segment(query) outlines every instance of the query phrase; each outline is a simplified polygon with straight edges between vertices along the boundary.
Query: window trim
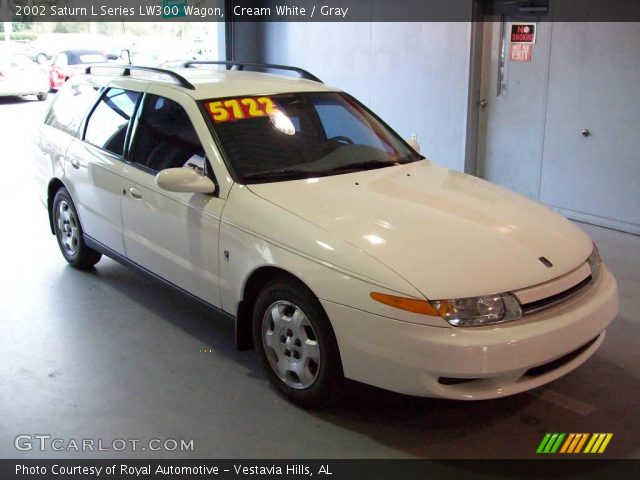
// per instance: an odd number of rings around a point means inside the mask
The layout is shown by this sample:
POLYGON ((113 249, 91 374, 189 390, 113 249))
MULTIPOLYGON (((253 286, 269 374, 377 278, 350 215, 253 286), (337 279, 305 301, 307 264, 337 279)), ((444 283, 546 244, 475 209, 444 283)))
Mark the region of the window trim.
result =
POLYGON ((145 92, 128 88, 110 85, 102 88, 98 95, 97 99, 85 116, 79 129, 83 133, 78 138, 84 143, 109 154, 121 160, 126 160, 124 154, 128 151, 127 142, 130 130, 132 126, 133 122, 137 115, 141 100, 145 94, 145 92), (138 93, 139 97, 136 101, 133 113, 128 123, 127 130, 123 145, 123 150, 121 154, 115 153, 94 144, 86 140, 86 131, 88 126, 88 122, 100 103, 106 95, 111 89, 116 89, 138 93))
POLYGON ((391 133, 399 139, 401 144, 411 151, 416 153, 421 161, 427 158, 414 150, 400 134, 363 103, 348 93, 340 90, 323 90, 319 91, 309 90, 311 91, 287 92, 281 92, 269 94, 262 94, 258 93, 243 95, 236 95, 203 99, 197 101, 200 110, 205 120, 206 124, 228 172, 234 182, 243 185, 250 185, 241 181, 241 178, 234 169, 220 140, 215 129, 213 120, 206 108, 205 104, 212 101, 223 101, 229 99, 239 98, 239 96, 253 97, 260 96, 299 94, 334 94, 342 95, 348 100, 364 110, 369 114, 391 133))
MULTIPOLYGON (((142 94, 136 106, 136 110, 130 123, 130 131, 128 131, 126 136, 123 160, 126 164, 138 169, 155 177, 160 172, 140 163, 132 161, 130 157, 132 146, 135 141, 139 124, 139 120, 143 113, 146 102, 149 96, 157 96, 173 102, 177 104, 183 109, 193 128, 203 149, 205 145, 198 135, 198 132, 192 120, 189 116, 188 110, 183 103, 166 95, 144 91, 142 94)), ((205 154, 204 176, 212 180, 215 186, 215 190, 211 195, 219 198, 220 186, 210 163, 210 159, 205 154)), ((216 142, 216 147, 220 150, 216 142)))
POLYGON ((49 106, 44 119, 43 124, 58 131, 77 139, 82 140, 82 136, 81 134, 84 130, 87 118, 90 112, 92 112, 102 95, 103 90, 105 89, 104 85, 97 85, 89 83, 80 83, 77 85, 83 85, 96 89, 96 95, 92 102, 88 104, 88 109, 83 113, 75 131, 66 131, 56 126, 52 125, 52 117, 55 117, 55 107, 61 97, 61 94, 56 95, 49 106))

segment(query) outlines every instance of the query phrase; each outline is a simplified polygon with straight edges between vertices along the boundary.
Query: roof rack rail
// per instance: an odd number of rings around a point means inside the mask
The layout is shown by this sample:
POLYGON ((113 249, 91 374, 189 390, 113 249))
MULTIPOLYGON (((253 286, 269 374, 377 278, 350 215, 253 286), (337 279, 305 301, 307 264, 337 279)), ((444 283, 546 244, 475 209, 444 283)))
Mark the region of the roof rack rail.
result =
POLYGON ((238 70, 242 70, 246 67, 266 69, 272 69, 292 71, 298 73, 301 78, 320 83, 324 83, 320 79, 306 70, 296 67, 284 65, 235 61, 208 61, 190 60, 183 63, 181 66, 185 68, 196 65, 224 65, 230 67, 237 66, 238 70))
POLYGON ((129 65, 96 65, 87 67, 85 71, 86 74, 91 74, 93 70, 97 68, 102 69, 122 69, 122 72, 120 76, 131 76, 131 71, 143 71, 161 74, 169 76, 181 86, 188 89, 195 90, 194 85, 181 75, 171 70, 153 67, 129 65))

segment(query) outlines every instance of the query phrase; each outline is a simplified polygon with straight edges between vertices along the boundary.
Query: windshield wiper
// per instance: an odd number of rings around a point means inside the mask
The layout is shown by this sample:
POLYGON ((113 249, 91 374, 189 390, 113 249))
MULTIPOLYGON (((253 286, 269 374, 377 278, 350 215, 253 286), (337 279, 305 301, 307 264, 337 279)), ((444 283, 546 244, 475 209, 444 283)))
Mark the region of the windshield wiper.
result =
POLYGON ((380 161, 370 160, 356 163, 352 163, 335 167, 329 170, 333 172, 337 171, 358 170, 365 170, 378 168, 382 168, 394 165, 401 164, 397 161, 380 161))
POLYGON ((278 169, 274 170, 271 170, 243 175, 243 181, 252 180, 260 180, 279 179, 291 177, 295 178, 300 176, 305 177, 313 174, 312 172, 303 170, 287 169, 278 169))

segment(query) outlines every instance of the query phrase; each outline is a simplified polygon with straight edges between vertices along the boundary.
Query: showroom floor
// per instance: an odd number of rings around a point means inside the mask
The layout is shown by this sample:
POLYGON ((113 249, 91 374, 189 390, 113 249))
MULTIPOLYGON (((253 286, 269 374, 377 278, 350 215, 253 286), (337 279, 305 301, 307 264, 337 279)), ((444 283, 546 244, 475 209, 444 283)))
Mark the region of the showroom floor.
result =
POLYGON ((33 128, 43 115, 45 104, 17 99, 0 99, 1 163, 0 202, 4 207, 0 248, 2 311, 0 326, 0 458, 52 457, 65 458, 157 457, 230 458, 411 458, 481 458, 532 457, 545 432, 614 432, 605 457, 640 457, 639 405, 640 398, 640 237, 581 224, 594 239, 620 284, 621 310, 599 352, 587 363, 564 378, 533 392, 493 401, 466 403, 410 398, 355 384, 349 385, 349 398, 341 407, 321 412, 306 412, 287 403, 269 385, 252 353, 234 351, 232 325, 193 301, 106 258, 92 272, 79 272, 66 265, 48 228, 45 211, 34 194, 30 153, 33 128), (65 439, 102 439, 110 444, 112 439, 193 439, 194 452, 63 452, 17 451, 13 439, 20 434, 46 434, 65 439))

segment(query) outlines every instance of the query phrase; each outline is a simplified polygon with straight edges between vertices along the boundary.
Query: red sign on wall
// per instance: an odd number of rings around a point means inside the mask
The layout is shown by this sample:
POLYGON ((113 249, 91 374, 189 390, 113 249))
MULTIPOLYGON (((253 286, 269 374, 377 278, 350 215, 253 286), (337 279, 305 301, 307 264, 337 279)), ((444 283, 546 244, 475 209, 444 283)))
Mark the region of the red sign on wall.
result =
POLYGON ((510 37, 511 43, 531 44, 535 44, 536 36, 536 23, 511 23, 511 35, 510 37))
POLYGON ((531 62, 532 56, 532 49, 533 45, 529 44, 512 44, 510 52, 510 60, 516 62, 531 62))

